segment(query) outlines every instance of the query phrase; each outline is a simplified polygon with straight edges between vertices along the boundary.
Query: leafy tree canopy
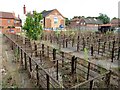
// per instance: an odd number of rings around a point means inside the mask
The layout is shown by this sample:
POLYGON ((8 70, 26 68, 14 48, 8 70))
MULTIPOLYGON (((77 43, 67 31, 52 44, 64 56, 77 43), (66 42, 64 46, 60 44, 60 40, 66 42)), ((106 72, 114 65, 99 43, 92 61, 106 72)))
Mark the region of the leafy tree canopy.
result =
POLYGON ((42 16, 41 13, 36 13, 38 12, 34 11, 33 14, 28 13, 27 16, 26 20, 24 24, 23 28, 26 33, 26 36, 31 39, 33 40, 37 40, 41 34, 43 29, 42 28, 41 23, 40 25, 40 20, 42 20, 42 16))
POLYGON ((67 18, 65 18, 65 24, 67 27, 70 23, 70 20, 67 18))
POLYGON ((104 24, 106 24, 110 22, 110 18, 105 14, 100 13, 98 17, 98 19, 102 20, 104 24))

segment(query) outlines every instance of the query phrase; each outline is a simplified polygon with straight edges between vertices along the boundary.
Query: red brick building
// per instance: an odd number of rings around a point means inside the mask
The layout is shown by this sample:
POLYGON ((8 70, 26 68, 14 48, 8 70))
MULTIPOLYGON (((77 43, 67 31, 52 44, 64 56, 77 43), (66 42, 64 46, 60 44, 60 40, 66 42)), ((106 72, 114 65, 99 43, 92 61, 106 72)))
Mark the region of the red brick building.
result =
POLYGON ((11 28, 12 28, 18 32, 19 31, 20 31, 22 21, 21 20, 19 17, 19 14, 17 18, 15 15, 15 13, 7 12, 0 12, 0 30, 3 32, 5 32, 11 28))
POLYGON ((98 26, 104 23, 100 20, 95 18, 86 18, 82 17, 80 18, 73 18, 70 22, 70 23, 69 27, 73 29, 87 30, 98 30, 98 26))
POLYGON ((120 19, 112 19, 110 23, 111 23, 112 27, 120 27, 120 19))
POLYGON ((54 10, 44 11, 42 12, 43 20, 41 20, 41 24, 42 23, 44 28, 48 30, 52 30, 53 29, 54 30, 62 28, 66 27, 65 26, 65 19, 63 15, 56 9, 52 9, 54 10))

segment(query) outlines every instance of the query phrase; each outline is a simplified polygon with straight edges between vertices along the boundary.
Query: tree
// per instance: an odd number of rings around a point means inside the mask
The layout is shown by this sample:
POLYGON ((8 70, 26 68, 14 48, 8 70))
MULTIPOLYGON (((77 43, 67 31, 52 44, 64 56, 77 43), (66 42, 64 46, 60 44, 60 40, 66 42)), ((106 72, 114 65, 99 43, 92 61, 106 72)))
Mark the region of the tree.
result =
POLYGON ((113 17, 112 20, 114 19, 118 19, 119 18, 113 17))
POLYGON ((65 24, 67 27, 70 23, 70 20, 67 18, 65 18, 65 24))
POLYGON ((100 13, 98 17, 99 20, 100 18, 101 22, 102 20, 104 24, 106 24, 110 22, 110 18, 105 14, 100 13))
POLYGON ((42 25, 40 24, 40 20, 42 20, 42 16, 41 13, 37 13, 35 10, 32 15, 29 13, 28 12, 26 20, 23 27, 23 28, 26 33, 26 36, 31 39, 33 40, 37 40, 41 34, 43 29, 42 30, 42 25))

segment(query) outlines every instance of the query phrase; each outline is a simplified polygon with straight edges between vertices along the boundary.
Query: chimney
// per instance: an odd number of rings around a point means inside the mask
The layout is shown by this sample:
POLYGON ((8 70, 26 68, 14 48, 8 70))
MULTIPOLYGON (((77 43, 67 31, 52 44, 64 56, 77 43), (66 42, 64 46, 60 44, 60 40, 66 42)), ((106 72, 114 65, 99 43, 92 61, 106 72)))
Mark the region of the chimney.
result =
POLYGON ((25 4, 23 8, 23 13, 26 14, 26 9, 25 4))
POLYGON ((18 13, 18 18, 20 18, 19 14, 18 13))
POLYGON ((15 18, 15 12, 13 10, 13 13, 12 13, 15 18))

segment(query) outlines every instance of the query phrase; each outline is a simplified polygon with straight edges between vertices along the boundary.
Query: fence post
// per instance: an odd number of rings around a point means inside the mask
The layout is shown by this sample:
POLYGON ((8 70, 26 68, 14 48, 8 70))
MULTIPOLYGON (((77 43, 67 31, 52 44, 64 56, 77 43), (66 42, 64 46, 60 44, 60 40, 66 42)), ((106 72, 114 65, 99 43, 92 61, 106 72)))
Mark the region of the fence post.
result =
POLYGON ((63 38, 63 48, 65 48, 65 44, 64 46, 65 43, 65 40, 63 38))
POLYGON ((109 40, 109 50, 110 52, 111 43, 109 40))
POLYGON ((84 52, 85 44, 85 39, 83 37, 83 50, 84 52))
POLYGON ((66 49, 68 46, 68 39, 66 39, 66 49))
POLYGON ((91 56, 93 56, 93 44, 91 47, 91 56))
POLYGON ((105 83, 108 88, 109 88, 110 83, 111 73, 112 73, 110 69, 109 71, 110 72, 106 74, 106 76, 105 80, 106 78, 105 83))
POLYGON ((118 55, 117 60, 119 60, 120 56, 120 46, 118 49, 118 55))
POLYGON ((92 90, 93 83, 93 79, 91 82, 90 80, 90 90, 92 90))
POLYGON ((19 46, 17 46, 17 52, 18 50, 17 55, 17 61, 21 60, 20 59, 20 53, 19 46))
POLYGON ((112 53, 111 61, 112 60, 111 62, 113 62, 114 56, 114 51, 115 41, 113 41, 112 53))
POLYGON ((77 47, 77 51, 79 51, 79 42, 80 44, 79 39, 79 35, 77 39, 78 40, 77 47))
POLYGON ((49 57, 49 46, 47 46, 47 57, 49 57))
POLYGON ((23 66, 23 53, 21 48, 21 63, 23 66))
POLYGON ((58 79, 58 59, 57 62, 57 71, 56 69, 57 73, 56 71, 57 75, 57 81, 58 79))
POLYGON ((106 43, 105 41, 103 46, 102 53, 102 57, 104 52, 105 54, 105 47, 106 43))
POLYGON ((74 44, 74 38, 72 38, 72 48, 74 44))
POLYGON ((100 38, 98 41, 98 55, 99 55, 100 43, 100 38))
POLYGON ((90 62, 88 62, 88 68, 87 77, 87 81, 89 79, 89 75, 90 69, 90 62))
POLYGON ((54 47, 53 52, 53 60, 57 59, 56 58, 56 49, 54 47))
POLYGON ((12 51, 13 49, 13 41, 12 43, 12 51))
POLYGON ((44 44, 42 44, 42 55, 44 58, 44 44))
POLYGON ((71 60, 71 72, 73 75, 74 71, 74 57, 76 56, 73 56, 71 60))
POLYGON ((77 61, 77 56, 76 59, 74 55, 71 60, 71 72, 72 74, 76 73, 76 69, 77 61))
POLYGON ((24 57, 25 65, 25 71, 27 68, 27 62, 26 53, 24 53, 24 57))
POLYGON ((36 43, 34 43, 35 53, 35 57, 39 56, 37 54, 37 47, 36 43))
POLYGON ((64 52, 62 52, 62 67, 64 67, 64 52))
POLYGON ((42 51, 40 51, 40 60, 42 63, 42 51))
POLYGON ((49 83, 49 78, 48 74, 46 74, 47 84, 47 90, 49 90, 49 86, 50 88, 49 83))
POLYGON ((52 43, 52 35, 50 33, 50 43, 52 43))
POLYGON ((32 70, 31 59, 31 57, 29 57, 29 61, 30 69, 30 73, 32 70))
POLYGON ((39 76, 38 69, 38 65, 36 63, 36 73, 37 81, 37 85, 39 85, 39 76))
POLYGON ((76 72, 77 62, 77 58, 78 57, 74 58, 75 62, 74 68, 75 74, 76 72))

